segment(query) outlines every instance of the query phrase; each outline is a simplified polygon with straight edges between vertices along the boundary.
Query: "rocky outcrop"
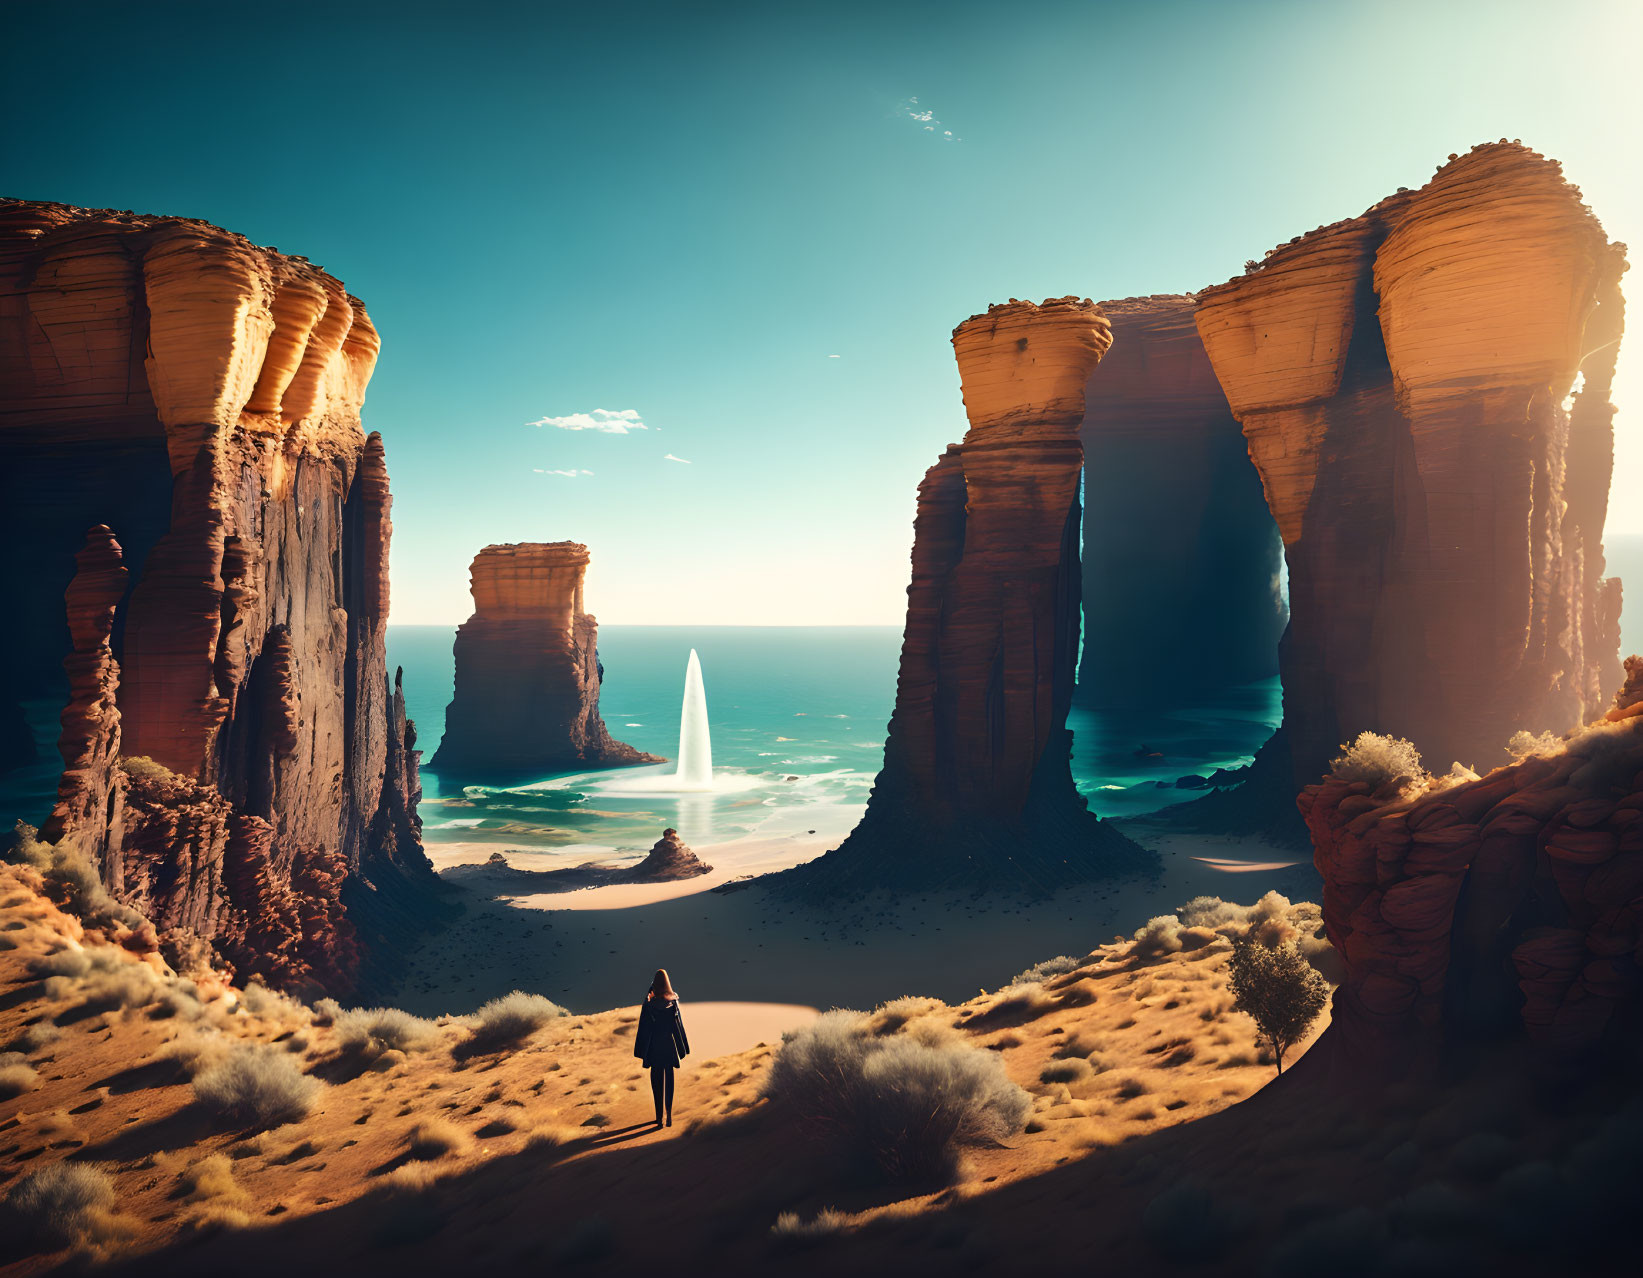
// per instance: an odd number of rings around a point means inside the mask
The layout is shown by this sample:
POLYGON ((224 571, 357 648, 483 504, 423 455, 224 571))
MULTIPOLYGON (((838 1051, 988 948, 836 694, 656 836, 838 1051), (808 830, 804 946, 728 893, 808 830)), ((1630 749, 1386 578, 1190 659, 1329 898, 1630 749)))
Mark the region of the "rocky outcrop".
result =
POLYGON ((590 556, 584 544, 560 542, 493 545, 481 549, 470 570, 475 612, 458 630, 455 641, 455 687, 441 744, 429 766, 451 775, 505 774, 633 765, 663 761, 611 738, 597 704, 604 671, 597 654, 597 621, 583 610, 584 577, 590 556))
POLYGON ((1315 863, 1324 880, 1324 922, 1346 968, 1329 1031, 1332 1062, 1343 1071, 1430 1069, 1456 1042, 1523 1033, 1551 1063, 1576 1063, 1620 1033, 1635 1033, 1643 1003, 1643 658, 1628 659, 1626 687, 1602 720, 1559 741, 1520 739, 1521 760, 1474 780, 1420 778, 1405 790, 1331 777, 1304 790, 1299 801, 1315 843, 1315 863))
POLYGON ((1084 704, 1151 706, 1194 699, 1204 686, 1220 687, 1268 678, 1277 673, 1277 647, 1286 619, 1279 588, 1282 547, 1238 422, 1233 416, 1195 326, 1195 295, 1132 298, 1099 303, 1112 328, 1112 348, 1089 375, 1081 436, 1085 458, 1083 561, 1084 634, 1076 698, 1084 704))
POLYGON ((1356 218, 1296 238, 1239 278, 1200 294, 1196 323, 1218 380, 1244 431, 1288 556, 1291 619, 1281 653, 1286 722, 1298 786, 1319 777, 1338 744, 1368 728, 1412 739, 1429 759, 1492 767, 1516 729, 1566 731, 1597 712, 1617 673, 1619 583, 1604 580, 1601 540, 1612 455, 1612 407, 1607 399, 1622 314, 1618 283, 1625 261, 1555 164, 1518 145, 1502 142, 1453 158, 1419 191, 1400 191, 1356 218))
POLYGON ((686 845, 675 829, 667 828, 642 861, 624 873, 625 880, 637 882, 660 882, 686 879, 709 873, 712 867, 703 863, 693 850, 686 845))
POLYGON ((380 437, 364 433, 359 414, 380 341, 362 305, 321 269, 201 222, 6 200, 0 207, 0 473, 7 477, 3 570, 22 611, 13 629, 33 637, 6 654, 42 682, 48 658, 66 662, 72 691, 61 743, 67 769, 48 835, 81 844, 124 898, 150 913, 161 930, 202 936, 244 973, 283 983, 345 987, 359 958, 344 896, 351 887, 426 896, 435 881, 414 835, 415 752, 384 662, 390 498, 380 437), (122 602, 113 564, 121 546, 133 586, 122 602), (70 588, 74 551, 94 528, 70 588), (67 633, 60 601, 68 587, 67 633))
POLYGON ((1135 866, 1145 858, 1138 847, 1091 816, 1071 780, 1066 719, 1072 696, 1080 626, 1079 499, 1085 383, 1111 342, 1108 322, 1090 302, 1069 296, 1038 305, 1014 300, 964 322, 952 334, 971 429, 931 468, 919 490, 908 612, 894 709, 881 770, 863 820, 842 847, 791 873, 795 884, 831 889, 902 884, 995 883, 1042 888, 1135 866))

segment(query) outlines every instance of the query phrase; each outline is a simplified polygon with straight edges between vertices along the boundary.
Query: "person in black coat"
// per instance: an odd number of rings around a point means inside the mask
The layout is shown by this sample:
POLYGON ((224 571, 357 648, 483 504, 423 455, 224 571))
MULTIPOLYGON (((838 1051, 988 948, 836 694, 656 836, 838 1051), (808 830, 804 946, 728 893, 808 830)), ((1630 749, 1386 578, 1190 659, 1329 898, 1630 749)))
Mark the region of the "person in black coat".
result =
POLYGON ((674 1072, 690 1052, 678 1000, 665 969, 658 969, 640 1011, 636 1035, 634 1054, 650 1072, 656 1125, 671 1126, 674 1091, 674 1072))

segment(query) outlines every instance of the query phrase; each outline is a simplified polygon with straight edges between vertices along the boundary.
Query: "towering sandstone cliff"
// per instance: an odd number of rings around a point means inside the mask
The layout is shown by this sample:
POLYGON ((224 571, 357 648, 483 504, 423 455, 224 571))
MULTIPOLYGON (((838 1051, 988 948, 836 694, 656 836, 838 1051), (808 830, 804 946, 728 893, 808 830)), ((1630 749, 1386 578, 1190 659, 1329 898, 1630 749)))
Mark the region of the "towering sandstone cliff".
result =
POLYGON ((359 414, 380 342, 362 305, 319 268, 200 222, 16 201, 0 202, 0 556, 0 589, 15 609, 0 655, 25 688, 50 690, 58 662, 70 676, 61 747, 66 769, 46 837, 74 843, 95 859, 107 884, 182 948, 191 934, 209 941, 246 976, 346 987, 359 963, 359 925, 378 933, 396 913, 419 910, 434 879, 421 849, 415 736, 384 664, 390 495, 380 436, 364 434, 359 414))
POLYGON ((584 576, 591 556, 584 544, 563 542, 494 545, 483 548, 473 562, 470 576, 476 612, 457 631, 455 688, 441 744, 430 766, 452 775, 563 770, 591 766, 622 766, 663 761, 611 738, 600 714, 598 702, 603 670, 597 656, 597 621, 583 609, 584 576))
POLYGON ((1347 973, 1336 995, 1325 1061, 1338 1071, 1388 1074, 1432 1068, 1456 1044, 1522 1033, 1555 1065, 1577 1064, 1597 1051, 1632 1062, 1643 1017, 1643 657, 1626 661, 1627 684, 1602 720, 1564 739, 1526 742, 1521 760, 1472 781, 1390 778, 1380 785, 1332 777, 1304 791, 1299 802, 1316 844, 1315 862, 1324 881, 1324 920, 1347 973))
POLYGON ((1282 547, 1245 442, 1194 325, 1194 295, 1133 298, 1099 303, 1112 328, 1112 348, 1089 376, 1082 429, 1085 469, 1083 586, 1085 622, 1077 698, 1088 705, 1147 705, 1192 700, 1205 687, 1252 682, 1277 674, 1277 647, 1285 619, 1278 591, 1282 547))
POLYGON ((952 334, 970 427, 962 445, 950 446, 919 487, 908 611, 895 706, 880 772, 865 816, 845 844, 800 872, 819 884, 989 882, 1049 886, 1137 864, 1143 853, 1088 812, 1070 777, 1071 736, 1064 724, 1072 697, 1080 626, 1079 489, 1085 381, 1112 341, 1108 322, 1092 304, 1070 296, 1037 304, 1013 301, 965 321, 952 334))
POLYGON ((1596 715, 1617 678, 1619 582, 1604 579, 1601 540, 1612 460, 1612 408, 1608 396, 1621 324, 1624 247, 1610 242, 1556 164, 1516 144, 1500 143, 1451 159, 1425 187, 1391 195, 1359 217, 1300 236, 1233 281, 1200 294, 1196 323, 1218 380, 1241 423, 1285 545, 1292 614, 1280 657, 1296 785, 1319 777, 1337 744, 1368 728, 1412 739, 1429 760, 1492 767, 1515 729, 1565 731, 1596 715))

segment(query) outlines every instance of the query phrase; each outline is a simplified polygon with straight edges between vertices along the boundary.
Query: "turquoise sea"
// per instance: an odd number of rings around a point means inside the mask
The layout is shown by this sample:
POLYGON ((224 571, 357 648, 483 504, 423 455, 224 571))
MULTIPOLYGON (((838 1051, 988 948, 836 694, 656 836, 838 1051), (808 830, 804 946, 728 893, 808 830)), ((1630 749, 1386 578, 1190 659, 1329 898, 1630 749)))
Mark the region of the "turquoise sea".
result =
MULTIPOLYGON (((677 753, 685 664, 694 647, 704 672, 717 785, 713 794, 668 794, 660 790, 673 766, 545 776, 529 784, 448 786, 425 771, 424 830, 428 843, 475 843, 584 858, 601 851, 640 852, 672 825, 695 847, 745 836, 818 833, 842 836, 858 818, 880 764, 887 722, 893 706, 901 635, 896 627, 602 627, 598 638, 605 675, 600 706, 612 735, 638 748, 673 760, 677 753)), ((1073 710, 1075 780, 1100 815, 1135 816, 1195 796, 1173 786, 1179 776, 1247 764, 1280 715, 1280 691, 1275 680, 1220 691, 1214 702, 1153 712, 1073 710)), ((388 630, 388 663, 404 667, 408 708, 428 758, 437 744, 452 686, 452 627, 394 626, 388 630)))

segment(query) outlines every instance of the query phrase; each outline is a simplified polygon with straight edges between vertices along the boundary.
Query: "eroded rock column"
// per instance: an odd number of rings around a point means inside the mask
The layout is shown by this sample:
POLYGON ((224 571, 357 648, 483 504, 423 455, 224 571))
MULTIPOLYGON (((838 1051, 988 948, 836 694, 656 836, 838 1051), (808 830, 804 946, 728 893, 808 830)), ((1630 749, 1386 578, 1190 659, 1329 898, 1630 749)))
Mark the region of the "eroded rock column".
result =
POLYGON ((896 702, 881 772, 865 817, 848 841, 799 876, 820 886, 965 882, 1052 886, 1136 863, 1140 850, 1091 816, 1071 781, 1066 716, 1072 698, 1080 623, 1080 440, 1086 380, 1111 343, 1110 326, 1093 303, 1070 296, 1037 304, 1013 301, 965 321, 952 334, 970 429, 931 469, 919 491, 909 604, 896 702))
POLYGON ((598 699, 603 672, 597 656, 597 620, 583 610, 584 577, 590 557, 585 544, 561 542, 494 545, 484 548, 473 561, 471 576, 475 612, 457 631, 455 693, 447 711, 444 737, 430 767, 452 775, 536 773, 590 766, 622 766, 662 761, 611 738, 599 712, 598 699))

